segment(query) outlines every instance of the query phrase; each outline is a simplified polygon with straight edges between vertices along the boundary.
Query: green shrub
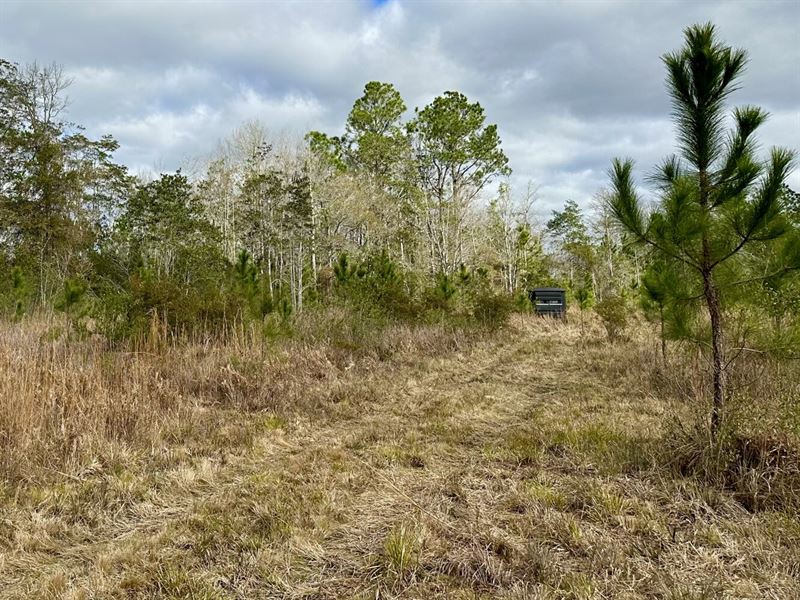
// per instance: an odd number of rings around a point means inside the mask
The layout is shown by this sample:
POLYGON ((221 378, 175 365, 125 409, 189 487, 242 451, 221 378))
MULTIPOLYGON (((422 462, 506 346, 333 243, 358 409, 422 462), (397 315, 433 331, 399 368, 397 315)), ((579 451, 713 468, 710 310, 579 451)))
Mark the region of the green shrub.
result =
POLYGON ((425 307, 439 313, 445 313, 452 310, 457 290, 449 276, 445 275, 440 275, 437 279, 433 287, 427 290, 425 296, 425 307))
POLYGON ((595 306, 595 310, 600 317, 603 324, 606 330, 610 340, 615 341, 621 338, 628 324, 628 308, 627 303, 623 297, 618 295, 615 295, 606 297, 595 306))
POLYGON ((64 286, 59 298, 57 298, 54 307, 61 312, 72 313, 78 310, 79 305, 86 295, 87 289, 87 283, 83 280, 76 278, 69 278, 64 281, 64 286))
POLYGON ((10 274, 11 286, 9 296, 13 317, 17 319, 21 318, 25 313, 29 295, 29 288, 28 283, 21 268, 15 267, 10 274))
POLYGON ((492 329, 496 329, 506 324, 514 308, 514 299, 507 294, 494 292, 490 287, 486 286, 479 290, 474 292, 472 296, 472 317, 481 325, 492 329))
POLYGON ((383 251, 369 256, 355 265, 346 254, 341 254, 334 267, 336 297, 340 303, 344 303, 364 314, 374 314, 393 320, 407 320, 415 318, 419 312, 411 292, 415 287, 411 274, 406 272, 383 251))

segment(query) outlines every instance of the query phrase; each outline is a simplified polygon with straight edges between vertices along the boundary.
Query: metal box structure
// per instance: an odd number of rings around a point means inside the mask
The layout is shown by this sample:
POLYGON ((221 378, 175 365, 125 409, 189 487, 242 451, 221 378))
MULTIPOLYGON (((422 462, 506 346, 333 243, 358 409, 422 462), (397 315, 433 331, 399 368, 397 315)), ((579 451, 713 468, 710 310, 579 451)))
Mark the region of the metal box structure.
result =
POLYGON ((549 288, 535 288, 529 291, 529 297, 532 304, 537 315, 544 315, 564 319, 566 318, 567 303, 566 300, 566 290, 562 288, 547 287, 549 288))

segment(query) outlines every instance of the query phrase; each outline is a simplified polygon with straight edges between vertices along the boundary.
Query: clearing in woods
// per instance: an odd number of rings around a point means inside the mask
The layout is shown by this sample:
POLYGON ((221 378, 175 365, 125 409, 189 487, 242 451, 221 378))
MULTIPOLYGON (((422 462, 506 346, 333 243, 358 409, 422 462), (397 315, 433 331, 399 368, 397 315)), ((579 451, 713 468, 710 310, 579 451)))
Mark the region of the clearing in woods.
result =
MULTIPOLYGON (((647 393, 650 355, 638 341, 611 346, 594 333, 583 339, 577 326, 518 317, 507 331, 459 344, 444 355, 432 357, 409 352, 346 366, 324 382, 325 393, 301 410, 280 413, 230 411, 230 423, 180 459, 153 470, 99 469, 5 499, 0 524, 0 596, 7 598, 523 598, 800 598, 800 521, 781 512, 748 512, 727 493, 674 475, 651 463, 647 452, 664 427, 666 404, 647 393)), ((321 394, 321 384, 308 384, 306 395, 321 394)))

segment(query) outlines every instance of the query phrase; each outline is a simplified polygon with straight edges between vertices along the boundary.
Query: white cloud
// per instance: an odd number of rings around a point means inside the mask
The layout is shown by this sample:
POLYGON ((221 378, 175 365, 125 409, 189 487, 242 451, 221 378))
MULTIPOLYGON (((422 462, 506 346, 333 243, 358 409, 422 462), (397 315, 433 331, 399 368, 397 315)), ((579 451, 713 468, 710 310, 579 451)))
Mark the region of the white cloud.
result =
POLYGON ((251 88, 244 88, 232 102, 230 106, 231 116, 242 122, 254 119, 258 119, 270 123, 275 127, 282 129, 306 130, 321 118, 324 113, 324 108, 317 99, 311 96, 292 93, 287 94, 281 98, 267 97, 261 95, 251 88))
MULTIPOLYGON (((681 45, 682 27, 695 22, 714 21, 726 42, 749 49, 752 61, 734 102, 762 105, 773 114, 760 135, 764 146, 785 145, 796 148, 800 137, 800 44, 796 44, 800 5, 794 0, 685 3, 667 2, 462 3, 393 1, 377 6, 366 0, 333 3, 171 2, 28 2, 5 0, 0 3, 0 56, 18 61, 61 62, 73 80, 70 115, 93 135, 111 133, 122 143, 118 158, 133 167, 177 168, 192 156, 205 155, 244 120, 259 119, 271 129, 304 133, 310 128, 340 132, 348 110, 368 80, 390 81, 398 87, 410 109, 424 105, 444 90, 456 89, 481 102, 490 122, 497 122, 514 171, 513 183, 521 188, 531 179, 540 185, 540 209, 546 212, 572 198, 584 204, 606 180, 605 172, 615 155, 636 158, 640 176, 675 147, 660 55, 681 45)), ((794 173, 790 182, 800 189, 800 173, 794 173)))

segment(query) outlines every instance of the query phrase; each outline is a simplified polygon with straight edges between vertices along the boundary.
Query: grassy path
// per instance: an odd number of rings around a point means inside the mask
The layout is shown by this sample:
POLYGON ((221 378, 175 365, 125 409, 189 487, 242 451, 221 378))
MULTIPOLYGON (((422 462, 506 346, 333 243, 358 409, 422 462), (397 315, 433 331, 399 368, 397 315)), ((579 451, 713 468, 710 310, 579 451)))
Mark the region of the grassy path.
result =
POLYGON ((385 362, 371 361, 338 371, 333 379, 307 389, 307 395, 321 394, 301 410, 261 413, 223 412, 227 429, 158 469, 127 469, 123 452, 117 465, 104 465, 54 487, 31 489, 17 498, 5 498, 0 521, 0 598, 800 598, 800 522, 784 513, 749 514, 725 494, 657 472, 639 443, 658 436, 666 408, 646 393, 634 345, 614 349, 581 340, 575 329, 519 319, 509 331, 467 345, 436 359, 403 354, 385 362))

